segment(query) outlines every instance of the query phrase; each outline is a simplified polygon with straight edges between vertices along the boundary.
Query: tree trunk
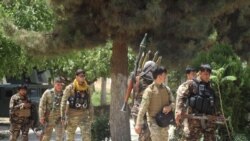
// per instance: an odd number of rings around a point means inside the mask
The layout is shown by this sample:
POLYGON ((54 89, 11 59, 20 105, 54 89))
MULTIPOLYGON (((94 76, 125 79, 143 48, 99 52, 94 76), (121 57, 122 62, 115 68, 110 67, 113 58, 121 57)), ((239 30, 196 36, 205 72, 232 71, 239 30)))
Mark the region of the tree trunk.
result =
POLYGON ((128 60, 127 53, 128 51, 126 41, 124 38, 120 37, 120 38, 115 39, 113 43, 113 48, 111 62, 111 81, 112 79, 111 88, 111 95, 110 116, 110 123, 111 137, 112 141, 130 141, 131 139, 130 134, 129 113, 127 112, 121 112, 120 110, 122 106, 123 102, 124 95, 127 85, 128 64, 128 60))
POLYGON ((106 77, 102 77, 101 80, 101 103, 100 101, 101 105, 106 105, 106 98, 107 92, 106 88, 107 78, 106 77))

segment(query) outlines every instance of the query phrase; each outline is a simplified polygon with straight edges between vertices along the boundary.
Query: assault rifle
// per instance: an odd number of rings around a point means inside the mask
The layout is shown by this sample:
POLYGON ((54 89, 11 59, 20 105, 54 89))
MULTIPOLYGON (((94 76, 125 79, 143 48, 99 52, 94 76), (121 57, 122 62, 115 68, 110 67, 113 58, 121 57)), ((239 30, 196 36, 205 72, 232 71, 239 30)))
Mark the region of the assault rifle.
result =
POLYGON ((202 120, 206 120, 214 122, 212 123, 220 124, 224 124, 226 120, 223 116, 206 115, 198 114, 199 115, 195 114, 183 114, 182 117, 183 118, 197 119, 202 120))
MULTIPOLYGON (((140 44, 139 52, 136 58, 135 65, 132 75, 132 77, 128 84, 128 87, 125 94, 124 101, 123 105, 121 109, 122 112, 126 112, 128 100, 130 96, 130 95, 135 83, 136 83, 136 77, 138 72, 139 64, 140 61, 142 56, 143 51, 146 47, 146 43, 147 33, 145 33, 144 37, 140 44)), ((133 92, 133 97, 135 94, 134 95, 135 91, 133 91, 133 92)))

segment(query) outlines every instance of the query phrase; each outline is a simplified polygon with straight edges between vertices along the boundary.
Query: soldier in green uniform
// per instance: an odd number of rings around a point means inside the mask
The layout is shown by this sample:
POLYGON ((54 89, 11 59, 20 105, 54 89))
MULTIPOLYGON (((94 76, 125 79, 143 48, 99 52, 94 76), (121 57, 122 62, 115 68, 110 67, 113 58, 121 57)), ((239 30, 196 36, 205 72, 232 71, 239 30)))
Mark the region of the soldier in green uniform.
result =
MULTIPOLYGON (((136 77, 136 90, 135 101, 133 106, 131 110, 132 117, 134 118, 135 124, 136 126, 136 122, 139 109, 140 104, 142 100, 142 96, 144 91, 147 87, 149 85, 153 82, 153 79, 152 72, 157 66, 157 64, 153 61, 147 61, 144 66, 141 73, 136 77)), ((142 126, 142 131, 139 135, 138 141, 151 141, 150 134, 150 133, 146 119, 146 115, 145 114, 144 122, 142 126)))
POLYGON ((162 112, 166 114, 167 114, 174 109, 174 102, 173 104, 174 99, 170 90, 167 86, 164 85, 167 76, 167 72, 165 68, 161 66, 162 67, 157 67, 153 72, 153 76, 154 80, 153 83, 148 86, 144 92, 142 98, 142 100, 139 111, 135 128, 136 133, 140 134, 141 132, 142 127, 143 123, 143 119, 146 112, 147 117, 147 121, 149 126, 149 128, 151 135, 151 140, 153 141, 157 141, 168 140, 168 127, 161 127, 157 125, 155 117, 157 113, 162 112))
POLYGON ((40 100, 39 107, 39 116, 40 122, 44 127, 43 135, 41 138, 42 141, 48 141, 51 139, 51 135, 53 131, 54 127, 55 128, 56 134, 56 141, 62 141, 63 139, 63 135, 64 129, 61 122, 60 108, 61 100, 63 93, 63 87, 64 83, 62 78, 58 77, 57 76, 54 80, 54 87, 51 89, 47 89, 43 94, 40 100))
POLYGON ((31 104, 27 96, 27 86, 25 85, 22 85, 18 86, 18 93, 12 96, 10 102, 9 109, 10 107, 10 141, 16 141, 18 138, 21 130, 22 134, 22 141, 28 141, 28 135, 29 129, 31 125, 32 121, 31 112, 31 104))
POLYGON ((74 141, 76 128, 80 127, 81 130, 82 140, 87 141, 91 141, 91 125, 93 113, 93 110, 91 102, 91 96, 89 90, 89 85, 88 85, 86 80, 85 79, 85 73, 82 69, 78 69, 75 74, 75 80, 65 88, 61 103, 61 113, 62 121, 65 125, 67 124, 66 132, 67 136, 67 141, 74 141))
POLYGON ((204 141, 214 141, 216 140, 215 135, 216 125, 212 121, 201 119, 185 118, 184 115, 190 115, 190 114, 199 116, 200 115, 216 115, 216 98, 213 90, 210 85, 210 79, 211 69, 210 65, 206 64, 202 64, 200 68, 200 73, 198 77, 187 81, 181 85, 179 87, 177 91, 176 106, 175 116, 177 126, 178 125, 180 125, 182 119, 184 126, 184 140, 187 141, 199 141, 203 133, 204 137, 204 141))

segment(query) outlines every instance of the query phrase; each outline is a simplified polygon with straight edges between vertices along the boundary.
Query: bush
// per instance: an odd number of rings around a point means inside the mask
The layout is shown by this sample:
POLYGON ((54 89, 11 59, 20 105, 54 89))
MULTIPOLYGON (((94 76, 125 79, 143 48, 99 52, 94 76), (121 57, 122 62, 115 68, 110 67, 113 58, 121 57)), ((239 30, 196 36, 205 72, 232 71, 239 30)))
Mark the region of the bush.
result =
POLYGON ((109 120, 108 116, 100 116, 99 118, 98 116, 92 125, 91 129, 92 137, 92 141, 102 141, 109 140, 110 136, 110 131, 109 120))

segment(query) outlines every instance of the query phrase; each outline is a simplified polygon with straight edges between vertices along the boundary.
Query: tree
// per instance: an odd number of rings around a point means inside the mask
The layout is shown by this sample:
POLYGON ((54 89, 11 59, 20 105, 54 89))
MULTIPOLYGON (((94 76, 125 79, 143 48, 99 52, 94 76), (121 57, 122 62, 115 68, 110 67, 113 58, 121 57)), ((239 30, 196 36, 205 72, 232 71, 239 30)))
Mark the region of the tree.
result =
POLYGON ((55 28, 56 33, 53 39, 59 47, 65 47, 65 46, 73 48, 77 47, 92 46, 102 43, 109 38, 113 41, 111 63, 111 77, 112 81, 111 90, 111 104, 110 123, 112 140, 116 140, 125 141, 130 140, 129 118, 128 114, 120 113, 120 107, 122 106, 123 96, 126 88, 128 72, 128 57, 127 57, 129 41, 142 33, 158 24, 158 22, 161 18, 161 14, 165 7, 161 5, 161 1, 159 0, 131 1, 133 0, 125 1, 118 0, 104 1, 85 1, 81 0, 77 1, 62 0, 64 1, 51 0, 55 7, 55 11, 66 18, 61 23, 56 30, 55 28))

